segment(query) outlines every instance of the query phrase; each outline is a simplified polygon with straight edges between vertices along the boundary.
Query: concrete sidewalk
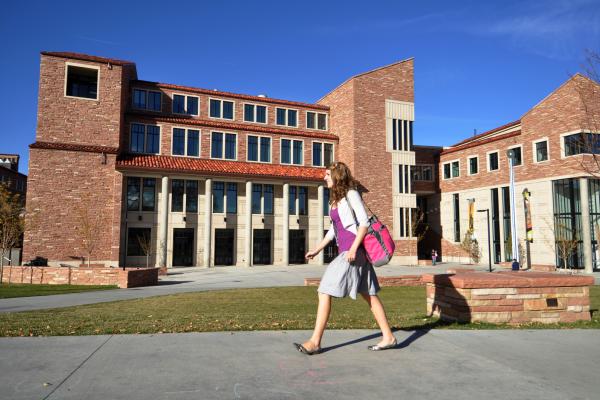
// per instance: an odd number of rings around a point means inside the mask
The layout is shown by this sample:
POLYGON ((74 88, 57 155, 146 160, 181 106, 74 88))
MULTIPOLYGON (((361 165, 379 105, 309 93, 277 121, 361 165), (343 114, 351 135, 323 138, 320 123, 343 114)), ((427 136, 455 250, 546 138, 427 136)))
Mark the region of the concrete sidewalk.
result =
POLYGON ((0 338, 0 392, 3 399, 252 399, 437 399, 596 399, 600 390, 597 367, 600 357, 599 330, 517 330, 467 331, 436 330, 395 333, 401 343, 398 349, 372 353, 365 348, 378 340, 378 332, 361 330, 327 331, 324 338, 325 353, 309 357, 292 348, 292 342, 307 339, 309 331, 242 332, 68 337, 0 338))
MULTIPOLYGON (((168 275, 160 278, 159 285, 138 288, 56 295, 0 299, 0 312, 13 312, 64 307, 155 296, 189 292, 242 288, 276 287, 285 286, 303 286, 305 278, 321 277, 326 266, 304 265, 280 266, 266 265, 249 267, 179 268, 170 270, 168 275)), ((418 275, 426 273, 443 273, 449 268, 455 268, 457 264, 446 263, 433 267, 410 267, 395 265, 389 265, 377 268, 377 276, 418 275)), ((478 269, 486 269, 482 266, 474 266, 478 269)))

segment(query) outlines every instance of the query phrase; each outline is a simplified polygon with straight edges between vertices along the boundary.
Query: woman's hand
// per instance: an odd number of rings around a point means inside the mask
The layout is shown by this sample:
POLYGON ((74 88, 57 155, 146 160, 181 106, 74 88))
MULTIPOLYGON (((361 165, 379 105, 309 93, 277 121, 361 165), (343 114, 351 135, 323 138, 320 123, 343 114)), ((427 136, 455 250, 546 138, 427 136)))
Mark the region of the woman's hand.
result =
POLYGON ((313 249, 305 254, 305 258, 311 260, 320 252, 313 249))
POLYGON ((347 251, 346 256, 346 260, 350 263, 354 262, 354 261, 356 257, 356 248, 352 247, 347 251))

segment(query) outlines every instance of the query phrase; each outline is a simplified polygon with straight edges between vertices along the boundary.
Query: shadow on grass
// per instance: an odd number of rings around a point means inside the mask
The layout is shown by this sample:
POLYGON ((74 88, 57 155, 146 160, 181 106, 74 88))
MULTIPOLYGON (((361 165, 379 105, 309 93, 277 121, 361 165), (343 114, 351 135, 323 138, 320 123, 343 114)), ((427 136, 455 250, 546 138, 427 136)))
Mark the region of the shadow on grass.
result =
MULTIPOLYGON (((426 335, 431 330, 440 327, 445 327, 456 323, 456 322, 437 320, 436 321, 414 326, 399 328, 392 328, 392 332, 409 331, 414 331, 411 335, 397 344, 392 350, 399 350, 407 347, 420 338, 426 335)), ((335 345, 322 348, 322 353, 358 343, 375 339, 383 335, 380 333, 376 333, 335 345)))

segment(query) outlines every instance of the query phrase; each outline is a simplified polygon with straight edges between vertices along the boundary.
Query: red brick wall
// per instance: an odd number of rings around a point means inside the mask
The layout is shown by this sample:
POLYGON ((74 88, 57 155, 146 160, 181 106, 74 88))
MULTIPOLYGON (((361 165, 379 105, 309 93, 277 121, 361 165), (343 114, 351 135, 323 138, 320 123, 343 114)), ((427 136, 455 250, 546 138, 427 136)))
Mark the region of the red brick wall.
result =
POLYGON ((330 106, 331 122, 331 131, 340 137, 340 148, 338 160, 348 163, 357 179, 370 191, 363 196, 369 207, 391 228, 393 220, 391 184, 392 180, 391 153, 386 151, 386 130, 385 99, 400 101, 414 102, 413 60, 411 59, 354 77, 324 97, 319 103, 330 106))
POLYGON ((118 262, 116 251, 111 251, 118 242, 120 220, 115 219, 115 210, 120 210, 120 188, 121 174, 115 171, 115 155, 107 155, 107 164, 102 164, 102 154, 38 149, 30 149, 29 170, 29 181, 25 237, 24 241, 23 260, 27 261, 37 256, 45 257, 50 261, 71 261, 73 257, 80 257, 86 254, 78 231, 81 227, 81 219, 79 211, 84 205, 86 196, 90 196, 91 215, 100 216, 96 250, 92 256, 92 260, 110 260, 118 262))
POLYGON ((118 147, 121 128, 123 94, 122 93, 124 74, 124 69, 128 69, 128 76, 136 73, 130 69, 135 67, 113 65, 110 70, 107 64, 74 60, 69 61, 63 58, 43 55, 41 59, 38 104, 38 119, 36 135, 36 141, 84 144, 114 147, 118 147), (67 61, 99 68, 99 81, 98 100, 65 97, 65 70, 67 61))

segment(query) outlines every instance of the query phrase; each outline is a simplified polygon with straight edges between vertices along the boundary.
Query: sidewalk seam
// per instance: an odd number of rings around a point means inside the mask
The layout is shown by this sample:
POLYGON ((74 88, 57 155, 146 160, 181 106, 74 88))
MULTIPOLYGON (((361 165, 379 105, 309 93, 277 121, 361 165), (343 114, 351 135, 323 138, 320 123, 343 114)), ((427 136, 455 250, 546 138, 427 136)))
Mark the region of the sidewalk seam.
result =
POLYGON ((114 335, 111 335, 102 343, 85 359, 70 373, 48 394, 41 400, 46 400, 64 384, 68 379, 86 363, 89 359, 107 343, 114 335))

